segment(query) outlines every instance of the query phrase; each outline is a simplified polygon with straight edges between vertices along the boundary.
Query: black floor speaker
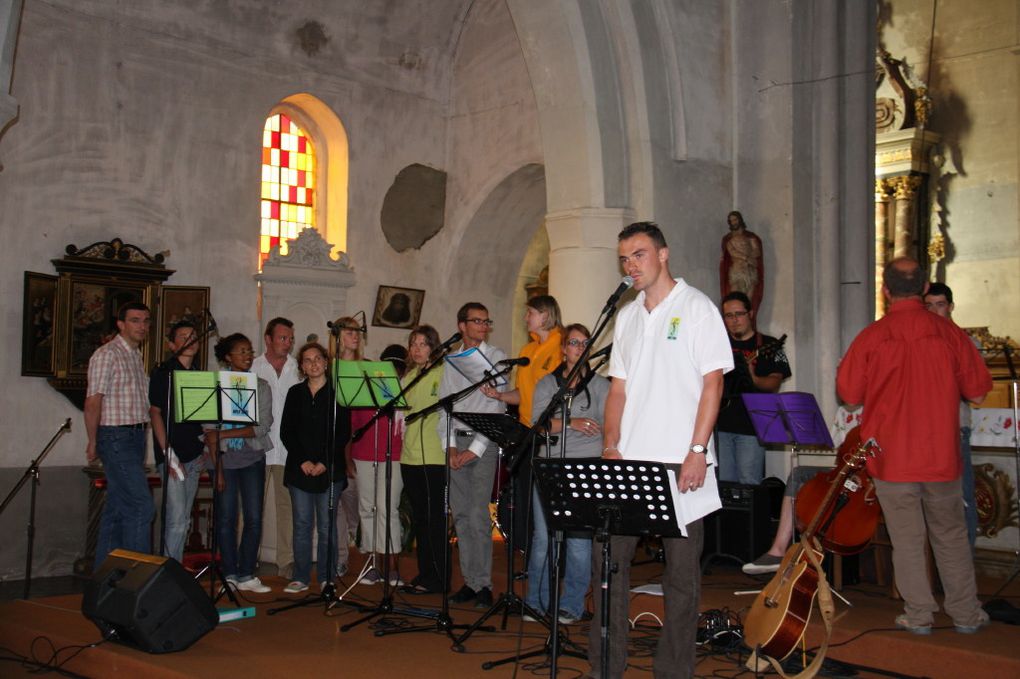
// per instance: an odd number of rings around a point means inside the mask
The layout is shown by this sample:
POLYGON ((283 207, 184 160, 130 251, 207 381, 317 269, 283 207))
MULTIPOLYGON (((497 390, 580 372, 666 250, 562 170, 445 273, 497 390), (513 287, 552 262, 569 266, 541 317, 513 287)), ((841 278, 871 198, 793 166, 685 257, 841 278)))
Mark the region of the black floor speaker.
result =
POLYGON ((97 626, 105 638, 132 646, 151 653, 165 653, 183 650, 213 629, 218 623, 218 612, 203 589, 176 560, 123 550, 113 550, 85 587, 82 602, 82 613, 97 626))
POLYGON ((772 496, 778 491, 780 503, 782 494, 782 484, 773 489, 769 484, 751 485, 722 481, 718 484, 722 508, 704 518, 705 536, 702 564, 706 568, 714 558, 725 558, 742 563, 752 561, 770 548, 775 530, 771 512, 772 496))

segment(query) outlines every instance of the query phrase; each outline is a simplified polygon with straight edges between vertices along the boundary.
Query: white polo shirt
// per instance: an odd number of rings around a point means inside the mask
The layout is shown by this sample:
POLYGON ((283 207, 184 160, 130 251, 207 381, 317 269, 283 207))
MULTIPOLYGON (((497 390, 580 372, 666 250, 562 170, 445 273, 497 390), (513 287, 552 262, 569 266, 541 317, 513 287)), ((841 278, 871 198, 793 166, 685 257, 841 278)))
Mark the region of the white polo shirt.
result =
MULTIPOLYGON (((703 293, 676 278, 676 284, 667 297, 649 312, 644 308, 645 292, 640 292, 636 300, 622 308, 617 317, 609 373, 611 377, 625 380, 626 400, 622 417, 618 447, 623 458, 678 464, 683 462, 691 444, 696 416, 703 385, 703 376, 715 370, 729 371, 733 369, 732 351, 721 316, 714 303, 703 293)), ((710 468, 703 488, 681 494, 682 515, 689 523, 721 507, 714 470, 710 468)), ((713 441, 708 442, 707 460, 711 466, 716 462, 713 441)))
POLYGON ((262 353, 253 360, 252 371, 267 382, 272 389, 273 403, 273 421, 269 435, 274 447, 266 455, 266 465, 286 465, 287 452, 280 439, 280 429, 285 401, 289 389, 302 381, 298 363, 294 356, 288 355, 282 373, 278 375, 275 370, 262 353))

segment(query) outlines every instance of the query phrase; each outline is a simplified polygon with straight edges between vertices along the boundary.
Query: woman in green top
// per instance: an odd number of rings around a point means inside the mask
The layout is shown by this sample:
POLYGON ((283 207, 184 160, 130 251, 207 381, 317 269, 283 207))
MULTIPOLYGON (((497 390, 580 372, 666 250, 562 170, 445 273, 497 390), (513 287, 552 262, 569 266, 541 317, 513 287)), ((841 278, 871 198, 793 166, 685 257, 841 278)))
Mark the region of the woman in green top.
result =
MULTIPOLYGON (((443 562, 447 527, 443 507, 445 479, 445 451, 437 433, 438 411, 409 424, 404 433, 401 457, 401 473, 407 495, 411 505, 412 527, 417 546, 418 575, 401 590, 410 594, 425 594, 449 591, 449 580, 443 583, 443 562)), ((437 331, 431 325, 421 325, 412 330, 409 336, 408 351, 409 370, 402 380, 405 385, 416 378, 440 342, 437 331)), ((427 373, 405 396, 410 407, 407 412, 414 413, 433 404, 438 400, 438 391, 443 369, 443 365, 438 365, 427 373)))

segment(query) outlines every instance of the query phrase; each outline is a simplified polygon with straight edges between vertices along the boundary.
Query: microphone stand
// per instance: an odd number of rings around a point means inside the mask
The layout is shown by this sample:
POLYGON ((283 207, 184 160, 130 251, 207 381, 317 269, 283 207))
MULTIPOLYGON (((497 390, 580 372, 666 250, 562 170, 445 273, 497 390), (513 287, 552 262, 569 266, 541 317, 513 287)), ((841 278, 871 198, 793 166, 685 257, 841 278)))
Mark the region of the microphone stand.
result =
MULTIPOLYGON (((446 441, 451 440, 453 424, 453 408, 454 404, 493 379, 508 374, 512 369, 512 364, 495 373, 486 370, 483 379, 459 391, 440 399, 434 404, 407 416, 404 421, 407 425, 442 408, 446 413, 446 441)), ((467 629, 469 633, 476 629, 487 631, 494 631, 493 627, 479 627, 477 622, 472 626, 453 623, 449 613, 449 598, 444 590, 443 594, 440 613, 435 616, 435 626, 423 625, 376 631, 377 637, 383 635, 435 630, 447 635, 453 643, 452 648, 457 651, 463 651, 462 638, 457 638, 453 633, 453 629, 467 629)), ((446 520, 445 541, 443 559, 443 587, 445 591, 450 579, 451 545, 449 538, 450 528, 450 516, 449 491, 451 479, 449 450, 444 441, 445 461, 445 481, 443 503, 443 510, 446 520)), ((419 373, 418 378, 407 387, 406 391, 436 365, 449 350, 447 347, 435 360, 419 373)))
MULTIPOLYGON (((287 605, 267 610, 267 616, 311 605, 324 604, 324 615, 332 617, 332 609, 341 604, 354 608, 357 612, 363 612, 366 608, 358 603, 345 600, 342 595, 338 595, 334 581, 336 574, 334 559, 334 541, 336 537, 336 517, 339 497, 335 490, 334 471, 337 455, 345 455, 342 449, 338 454, 337 447, 336 425, 339 414, 339 406, 337 398, 339 391, 339 371, 334 369, 331 379, 332 399, 330 415, 327 419, 327 443, 326 474, 328 479, 327 490, 327 504, 328 522, 326 556, 326 567, 327 581, 319 583, 321 590, 319 596, 311 596, 287 605)), ((338 335, 341 328, 330 325, 331 335, 338 335)))
MULTIPOLYGON (((168 369, 180 356, 185 350, 207 338, 217 329, 216 324, 210 315, 207 327, 163 361, 157 365, 155 371, 165 370, 168 372, 167 397, 165 408, 163 412, 165 416, 164 432, 167 449, 171 448, 170 438, 173 419, 171 411, 173 379, 173 372, 168 369)), ((166 520, 169 474, 169 456, 164 449, 164 462, 161 477, 160 524, 160 543, 158 553, 164 556, 166 551, 166 520)), ((215 490, 215 469, 210 475, 215 490)), ((215 533, 215 525, 212 532, 215 533)))
MULTIPOLYGON (((387 417, 387 435, 385 459, 385 487, 384 498, 386 515, 384 537, 383 570, 387 570, 383 578, 383 596, 379 604, 365 616, 341 627, 341 631, 345 632, 380 615, 392 613, 414 617, 435 618, 436 613, 416 609, 395 609, 393 605, 393 590, 396 586, 390 582, 388 569, 391 555, 392 483, 392 443, 394 428, 394 416, 397 405, 408 391, 425 375, 424 370, 387 402, 381 405, 377 404, 377 408, 373 416, 352 435, 352 441, 357 441, 383 417, 387 417)), ((364 372, 364 380, 369 389, 369 393, 375 398, 368 375, 364 372)))
POLYGON ((26 565, 23 598, 28 601, 30 595, 31 579, 34 544, 37 489, 40 483, 40 465, 61 436, 71 430, 71 419, 67 418, 47 444, 37 458, 32 461, 25 472, 0 505, 0 515, 14 499, 20 490, 28 480, 32 480, 30 499, 30 506, 27 527, 27 546, 26 565))

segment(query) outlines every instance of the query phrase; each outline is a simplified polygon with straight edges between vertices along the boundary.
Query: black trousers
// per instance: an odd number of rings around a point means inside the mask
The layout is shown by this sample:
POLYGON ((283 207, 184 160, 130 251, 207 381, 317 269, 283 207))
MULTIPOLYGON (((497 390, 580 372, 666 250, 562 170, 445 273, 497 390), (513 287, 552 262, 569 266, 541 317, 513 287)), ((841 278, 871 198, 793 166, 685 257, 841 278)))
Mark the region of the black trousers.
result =
POLYGON ((418 568, 417 583, 433 591, 448 591, 449 578, 443 586, 443 561, 447 535, 446 520, 443 511, 443 503, 445 479, 445 467, 441 465, 416 465, 401 463, 401 473, 405 491, 411 504, 412 528, 415 539, 418 568))

